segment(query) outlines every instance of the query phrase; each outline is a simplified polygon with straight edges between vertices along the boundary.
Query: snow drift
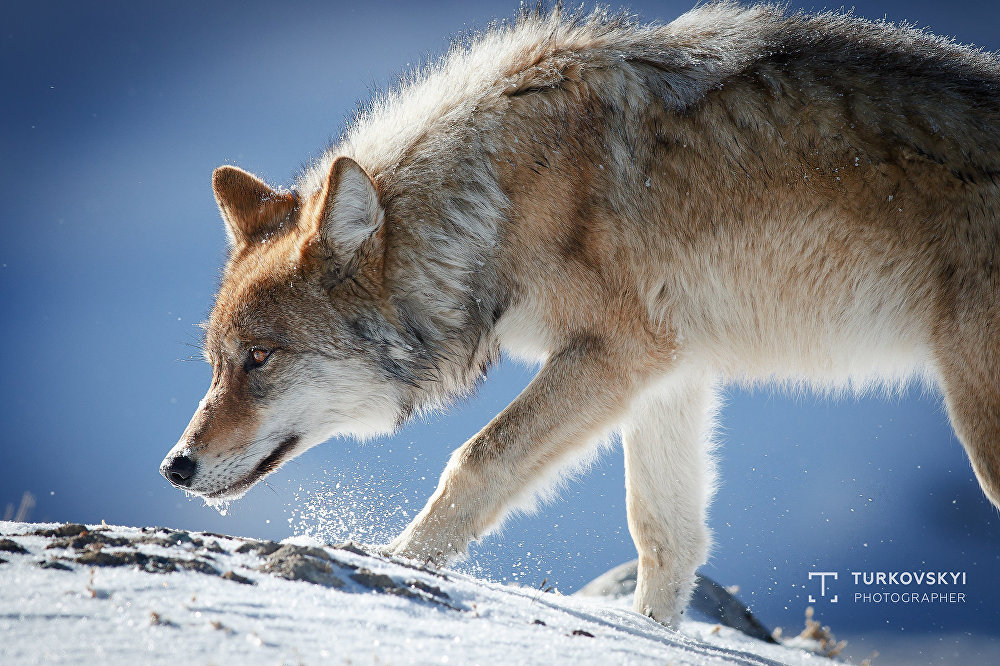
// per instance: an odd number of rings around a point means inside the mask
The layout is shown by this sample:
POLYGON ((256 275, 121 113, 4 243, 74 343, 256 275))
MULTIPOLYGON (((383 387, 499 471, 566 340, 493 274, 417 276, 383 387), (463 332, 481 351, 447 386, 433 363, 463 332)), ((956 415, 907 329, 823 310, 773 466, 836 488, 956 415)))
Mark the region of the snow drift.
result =
POLYGON ((483 581, 449 570, 433 571, 408 562, 374 556, 350 543, 331 546, 294 539, 281 543, 167 529, 0 522, 0 663, 75 664, 98 658, 102 663, 435 663, 602 664, 653 663, 696 664, 829 664, 830 660, 781 645, 767 644, 718 625, 688 621, 676 632, 623 607, 623 601, 573 596, 483 581))

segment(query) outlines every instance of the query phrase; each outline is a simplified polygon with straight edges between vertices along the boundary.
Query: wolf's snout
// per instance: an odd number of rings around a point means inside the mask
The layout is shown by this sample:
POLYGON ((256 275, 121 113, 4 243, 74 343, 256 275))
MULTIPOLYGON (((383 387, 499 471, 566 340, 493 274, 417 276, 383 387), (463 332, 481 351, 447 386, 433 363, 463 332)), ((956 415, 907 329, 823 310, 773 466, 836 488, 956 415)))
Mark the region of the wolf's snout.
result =
POLYGON ((178 455, 161 466, 161 474, 173 485, 179 487, 189 487, 197 466, 195 461, 185 455, 178 455))

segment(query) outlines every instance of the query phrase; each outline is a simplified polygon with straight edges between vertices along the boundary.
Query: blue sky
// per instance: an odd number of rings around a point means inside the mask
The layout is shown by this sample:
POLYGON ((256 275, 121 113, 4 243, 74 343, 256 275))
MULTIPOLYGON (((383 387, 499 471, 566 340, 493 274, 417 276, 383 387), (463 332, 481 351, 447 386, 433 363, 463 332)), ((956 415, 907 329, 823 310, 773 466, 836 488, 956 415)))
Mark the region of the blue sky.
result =
MULTIPOLYGON (((389 538, 429 495, 450 451, 480 427, 527 383, 533 370, 504 362, 474 399, 404 429, 392 438, 365 444, 334 440, 307 453, 233 506, 225 517, 170 488, 157 473, 158 463, 182 431, 210 379, 196 347, 225 256, 225 237, 210 190, 210 171, 221 163, 235 163, 281 185, 340 131, 357 103, 412 64, 444 50, 451 36, 513 14, 515 3, 453 2, 420 7, 410 3, 98 3, 15 3, 6 6, 0 34, 0 221, 0 296, 5 363, 0 376, 0 509, 30 491, 38 500, 33 519, 175 526, 273 538, 308 528, 329 537, 389 538)), ((845 604, 816 607, 824 622, 846 631, 972 632, 1000 638, 997 513, 982 496, 935 393, 915 388, 895 397, 836 400, 763 391, 727 390, 719 434, 722 485, 711 515, 717 545, 705 571, 725 584, 739 584, 747 601, 770 625, 800 626, 810 572, 928 568, 968 571, 970 601, 945 610, 845 604)), ((535 516, 515 518, 501 533, 476 547, 470 566, 486 575, 538 585, 543 578, 567 591, 635 554, 625 523, 621 450, 614 447, 535 516)), ((953 2, 858 2, 857 14, 907 20, 991 49, 999 48, 1000 5, 957 0, 953 2)), ((645 19, 669 21, 688 6, 677 2, 639 2, 630 6, 645 19)))

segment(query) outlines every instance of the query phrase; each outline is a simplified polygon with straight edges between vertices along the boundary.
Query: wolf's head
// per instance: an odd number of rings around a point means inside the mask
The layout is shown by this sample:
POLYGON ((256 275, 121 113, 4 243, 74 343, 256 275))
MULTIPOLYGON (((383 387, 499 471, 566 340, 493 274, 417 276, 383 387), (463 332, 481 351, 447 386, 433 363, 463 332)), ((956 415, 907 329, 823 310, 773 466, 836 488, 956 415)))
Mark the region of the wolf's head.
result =
POLYGON ((273 189, 254 176, 235 167, 221 166, 213 175, 214 192, 230 238, 231 252, 214 309, 206 326, 205 355, 213 370, 211 386, 182 436, 163 461, 160 471, 173 485, 209 498, 233 498, 294 456, 336 434, 351 434, 364 437, 390 431, 410 413, 417 381, 412 372, 414 353, 384 283, 385 224, 375 184, 365 171, 349 157, 335 159, 324 184, 315 192, 301 195, 273 189))

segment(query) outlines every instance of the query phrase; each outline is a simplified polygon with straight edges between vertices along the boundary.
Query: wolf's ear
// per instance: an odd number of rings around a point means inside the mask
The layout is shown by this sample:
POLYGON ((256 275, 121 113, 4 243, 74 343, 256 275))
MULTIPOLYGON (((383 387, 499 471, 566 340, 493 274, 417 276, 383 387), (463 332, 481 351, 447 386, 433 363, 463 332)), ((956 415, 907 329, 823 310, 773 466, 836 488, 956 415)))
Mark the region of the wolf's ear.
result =
POLYGON ((341 156, 333 162, 325 187, 325 199, 319 224, 319 234, 325 245, 343 256, 352 256, 378 228, 382 221, 382 213, 373 181, 363 168, 349 157, 341 156))
POLYGON ((293 192, 277 192, 255 176, 239 168, 227 165, 218 167, 213 174, 213 188, 216 200, 225 223, 231 245, 236 247, 254 242, 277 230, 288 220, 298 203, 293 192))

